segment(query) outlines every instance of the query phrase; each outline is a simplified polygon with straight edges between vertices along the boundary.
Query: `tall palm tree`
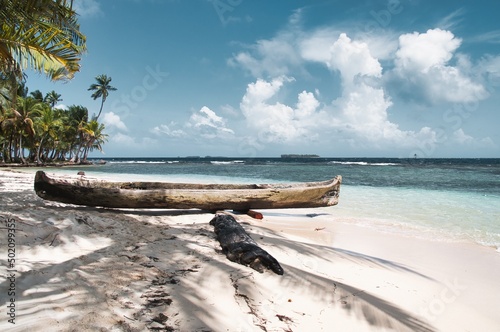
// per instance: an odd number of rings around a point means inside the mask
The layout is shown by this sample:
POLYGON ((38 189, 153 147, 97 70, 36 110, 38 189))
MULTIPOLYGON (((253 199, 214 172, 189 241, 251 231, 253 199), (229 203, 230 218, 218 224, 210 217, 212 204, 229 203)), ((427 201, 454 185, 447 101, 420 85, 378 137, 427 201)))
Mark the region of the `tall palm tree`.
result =
POLYGON ((48 139, 56 140, 57 136, 57 129, 62 123, 61 119, 57 118, 53 108, 46 104, 43 105, 45 106, 41 108, 40 115, 37 119, 36 117, 35 125, 38 130, 39 134, 39 140, 35 158, 38 165, 42 162, 40 158, 43 150, 44 143, 47 143, 48 139))
POLYGON ((62 101, 61 96, 61 95, 52 90, 51 92, 47 93, 44 99, 45 102, 49 104, 51 108, 55 108, 53 107, 60 101, 62 101))
POLYGON ((33 138, 35 134, 34 122, 34 118, 39 115, 43 107, 43 103, 37 102, 34 98, 30 97, 18 97, 16 108, 13 110, 15 118, 15 122, 18 132, 17 132, 19 140, 17 152, 15 156, 20 158, 23 163, 25 163, 24 152, 23 139, 24 137, 33 138))
POLYGON ((117 89, 110 85, 112 78, 104 74, 102 74, 95 77, 97 83, 93 83, 88 89, 88 91, 95 91, 91 96, 94 100, 101 97, 101 104, 99 112, 95 120, 98 120, 103 108, 103 105, 106 99, 109 94, 109 91, 116 91, 117 89))

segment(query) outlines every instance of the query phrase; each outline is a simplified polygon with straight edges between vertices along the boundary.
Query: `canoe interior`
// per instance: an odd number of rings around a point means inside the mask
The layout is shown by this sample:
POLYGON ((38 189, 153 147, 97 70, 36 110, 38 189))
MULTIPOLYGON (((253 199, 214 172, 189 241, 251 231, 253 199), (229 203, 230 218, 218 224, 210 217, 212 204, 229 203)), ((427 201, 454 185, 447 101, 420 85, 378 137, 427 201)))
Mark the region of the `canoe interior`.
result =
POLYGON ((230 190, 253 189, 275 189, 300 188, 328 186, 338 178, 317 182, 289 183, 263 184, 210 184, 188 183, 162 182, 118 182, 95 179, 83 177, 78 178, 61 176, 48 176, 44 171, 38 171, 35 180, 35 184, 42 182, 56 182, 62 184, 84 187, 115 189, 148 190, 168 189, 173 190, 177 189, 182 190, 230 190))

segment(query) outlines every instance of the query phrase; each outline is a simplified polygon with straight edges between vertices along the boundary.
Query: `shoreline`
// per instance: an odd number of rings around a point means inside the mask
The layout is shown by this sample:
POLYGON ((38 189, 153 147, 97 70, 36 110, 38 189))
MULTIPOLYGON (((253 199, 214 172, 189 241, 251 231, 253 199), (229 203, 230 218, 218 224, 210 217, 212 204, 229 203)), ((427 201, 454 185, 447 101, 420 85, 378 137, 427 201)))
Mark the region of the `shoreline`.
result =
POLYGON ((29 169, 38 167, 41 168, 53 167, 56 168, 62 167, 81 166, 97 166, 101 164, 89 161, 88 161, 86 162, 62 162, 44 163, 40 164, 34 163, 25 163, 27 164, 19 163, 0 163, 0 169, 7 169, 12 168, 16 169, 20 168, 21 169, 25 168, 29 169))
MULTIPOLYGON (((254 240, 277 259, 286 271, 282 278, 268 271, 261 274, 247 267, 231 262, 222 254, 209 222, 214 215, 196 210, 118 210, 82 207, 43 201, 32 190, 33 172, 0 169, 0 217, 15 219, 19 229, 16 233, 17 263, 16 325, 9 324, 6 308, 7 281, 0 282, 0 329, 7 331, 34 329, 41 331, 58 330, 112 328, 116 330, 172 329, 182 331, 221 330, 245 331, 284 330, 428 331, 466 331, 495 330, 500 324, 496 310, 500 305, 497 277, 500 273, 500 257, 494 249, 471 243, 451 243, 407 237, 349 223, 345 215, 335 215, 335 208, 271 210, 260 210, 264 215, 262 222, 241 214, 238 219, 254 240)), ((7 240, 4 235, 0 240, 0 274, 6 275, 7 240)))

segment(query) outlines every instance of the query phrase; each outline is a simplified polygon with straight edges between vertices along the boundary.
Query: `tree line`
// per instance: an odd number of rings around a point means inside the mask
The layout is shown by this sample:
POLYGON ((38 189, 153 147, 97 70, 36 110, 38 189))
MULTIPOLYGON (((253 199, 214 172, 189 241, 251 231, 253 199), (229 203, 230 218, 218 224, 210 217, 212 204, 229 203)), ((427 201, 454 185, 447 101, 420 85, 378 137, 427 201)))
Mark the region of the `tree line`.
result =
POLYGON ((0 117, 0 151, 2 162, 33 163, 41 164, 59 161, 86 162, 88 153, 96 149, 102 151, 102 146, 106 140, 107 136, 104 132, 104 124, 98 122, 97 117, 89 119, 87 107, 72 105, 65 109, 55 108, 56 103, 63 100, 54 90, 48 93, 43 97, 41 91, 37 90, 28 95, 22 93, 18 94, 15 102, 8 108, 3 108, 0 117))
POLYGON ((116 90, 110 83, 112 78, 105 75, 98 75, 88 89, 93 99, 102 99, 98 115, 90 118, 87 108, 77 105, 70 106, 66 109, 56 108, 57 103, 63 100, 55 90, 44 94, 38 90, 28 93, 25 70, 30 69, 45 75, 52 80, 71 80, 80 69, 81 56, 86 50, 86 37, 80 30, 72 0, 0 0, 0 161, 6 163, 41 164, 59 161, 86 162, 90 151, 101 150, 108 136, 104 133, 105 126, 98 121, 106 99, 110 91, 116 90))

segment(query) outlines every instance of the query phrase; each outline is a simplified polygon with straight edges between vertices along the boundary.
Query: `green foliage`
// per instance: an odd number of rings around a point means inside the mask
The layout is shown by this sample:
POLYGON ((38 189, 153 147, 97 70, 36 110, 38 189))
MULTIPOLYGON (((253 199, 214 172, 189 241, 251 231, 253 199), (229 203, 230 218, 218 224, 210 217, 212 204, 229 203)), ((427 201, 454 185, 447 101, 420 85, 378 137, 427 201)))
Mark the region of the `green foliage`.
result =
POLYGON ((62 160, 85 161, 89 152, 95 149, 102 151, 102 146, 107 139, 104 125, 97 121, 109 91, 117 90, 110 85, 111 77, 100 75, 96 77, 97 84, 92 84, 89 90, 93 90, 92 99, 101 98, 101 107, 97 117, 89 121, 88 111, 85 107, 73 105, 66 110, 54 109, 55 105, 62 100, 60 94, 52 91, 43 96, 42 91, 36 90, 29 94, 25 82, 24 70, 31 69, 47 76, 53 80, 71 79, 80 68, 81 55, 86 51, 86 37, 80 31, 72 0, 0 0, 0 156, 2 162, 44 163, 62 160))
POLYGON ((86 37, 80 32, 76 14, 72 7, 72 1, 56 0, 0 0, 0 23, 1 27, 0 34, 0 72, 9 75, 14 75, 20 78, 24 70, 29 68, 46 75, 55 80, 72 78, 75 73, 79 71, 81 55, 86 49, 86 37))
POLYGON ((66 110, 53 108, 48 101, 39 101, 36 97, 40 94, 34 93, 35 97, 18 97, 16 103, 10 108, 0 108, 0 154, 2 162, 33 163, 40 164, 59 161, 85 161, 89 152, 95 149, 102 151, 102 146, 108 137, 104 134, 105 126, 94 119, 89 122, 88 117, 88 109, 82 106, 72 105, 66 110))

